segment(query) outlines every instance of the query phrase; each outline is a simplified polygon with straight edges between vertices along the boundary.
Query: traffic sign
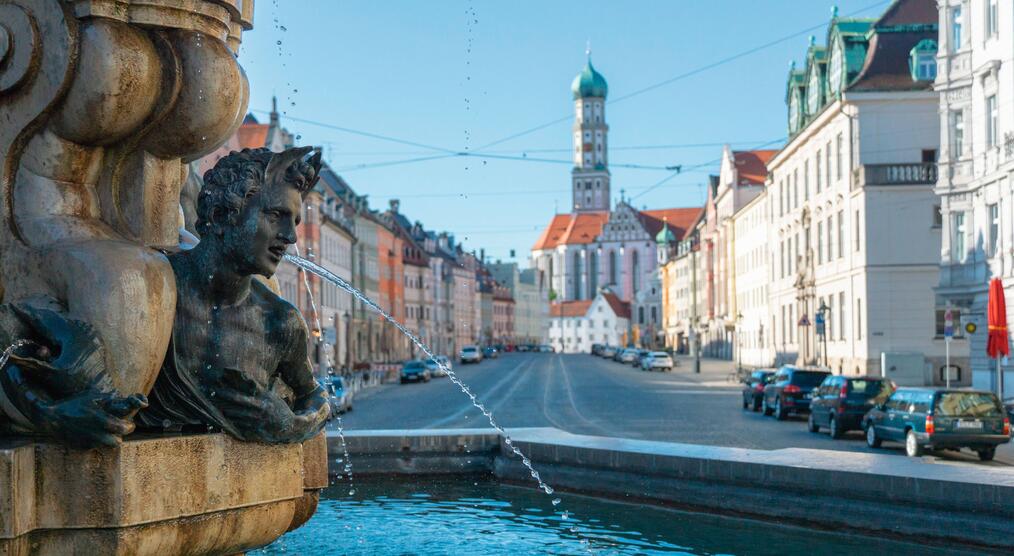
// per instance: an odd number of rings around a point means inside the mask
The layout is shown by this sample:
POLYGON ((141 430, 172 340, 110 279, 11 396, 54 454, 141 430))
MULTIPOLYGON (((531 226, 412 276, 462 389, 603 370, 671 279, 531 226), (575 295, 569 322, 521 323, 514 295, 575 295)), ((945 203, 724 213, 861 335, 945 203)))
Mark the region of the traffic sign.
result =
POLYGON ((949 307, 945 310, 944 317, 944 337, 949 340, 954 337, 954 333, 953 312, 949 307))

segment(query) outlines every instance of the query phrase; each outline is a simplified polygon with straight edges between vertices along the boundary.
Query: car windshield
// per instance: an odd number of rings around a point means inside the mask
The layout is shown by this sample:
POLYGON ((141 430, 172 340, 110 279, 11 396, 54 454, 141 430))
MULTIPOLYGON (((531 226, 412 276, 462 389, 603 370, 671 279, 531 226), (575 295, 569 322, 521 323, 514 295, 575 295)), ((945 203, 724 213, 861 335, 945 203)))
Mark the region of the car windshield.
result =
POLYGON ((809 387, 815 387, 821 383, 828 375, 830 373, 814 371, 795 371, 791 380, 791 382, 800 386, 809 387))
POLYGON ((996 399, 992 394, 976 392, 945 392, 940 395, 936 403, 935 412, 938 416, 959 417, 1000 417, 1002 412, 996 399))
POLYGON ((429 365, 433 365, 437 364, 437 361, 433 359, 427 359, 426 361, 425 359, 425 364, 429 365))
POLYGON ((664 352, 651 352, 650 355, 652 357, 668 357, 668 354, 664 352))
POLYGON ((403 369, 406 370, 420 369, 424 368, 424 363, 421 361, 411 361, 404 364, 403 369))

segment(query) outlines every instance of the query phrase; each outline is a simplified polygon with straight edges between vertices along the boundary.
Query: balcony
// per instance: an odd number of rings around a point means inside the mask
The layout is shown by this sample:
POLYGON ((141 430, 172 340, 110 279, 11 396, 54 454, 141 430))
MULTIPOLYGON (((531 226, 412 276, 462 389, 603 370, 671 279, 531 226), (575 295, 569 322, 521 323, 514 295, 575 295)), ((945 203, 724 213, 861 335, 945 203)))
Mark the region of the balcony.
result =
POLYGON ((854 170, 854 187, 860 187, 866 185, 886 186, 901 185, 935 185, 937 178, 937 163, 893 163, 891 164, 870 164, 862 165, 854 170))

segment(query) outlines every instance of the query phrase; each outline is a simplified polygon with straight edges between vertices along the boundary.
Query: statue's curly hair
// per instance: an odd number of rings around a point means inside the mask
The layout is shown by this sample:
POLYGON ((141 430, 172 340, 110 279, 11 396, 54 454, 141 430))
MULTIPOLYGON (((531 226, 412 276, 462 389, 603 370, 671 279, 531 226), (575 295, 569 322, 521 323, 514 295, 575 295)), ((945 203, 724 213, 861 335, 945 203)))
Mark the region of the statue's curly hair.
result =
MULTIPOLYGON (((267 148, 236 150, 219 160, 213 168, 204 174, 203 186, 198 196, 196 229, 202 236, 210 231, 214 224, 234 225, 237 217, 242 211, 248 198, 257 194, 266 180, 266 172, 273 157, 280 155, 267 148)), ((299 191, 304 196, 314 184, 319 170, 306 161, 301 159, 295 161, 285 169, 285 180, 299 191)))

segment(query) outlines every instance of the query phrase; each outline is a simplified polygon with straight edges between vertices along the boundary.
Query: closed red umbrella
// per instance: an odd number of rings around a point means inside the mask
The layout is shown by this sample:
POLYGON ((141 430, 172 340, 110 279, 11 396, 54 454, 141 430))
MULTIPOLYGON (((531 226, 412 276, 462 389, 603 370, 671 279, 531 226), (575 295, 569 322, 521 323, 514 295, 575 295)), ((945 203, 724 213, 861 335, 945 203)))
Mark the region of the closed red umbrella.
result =
POLYGON ((1004 291, 1000 279, 994 278, 990 283, 987 313, 988 323, 987 353, 990 358, 998 359, 1002 356, 1007 356, 1010 352, 1007 329, 1007 322, 1004 291))

